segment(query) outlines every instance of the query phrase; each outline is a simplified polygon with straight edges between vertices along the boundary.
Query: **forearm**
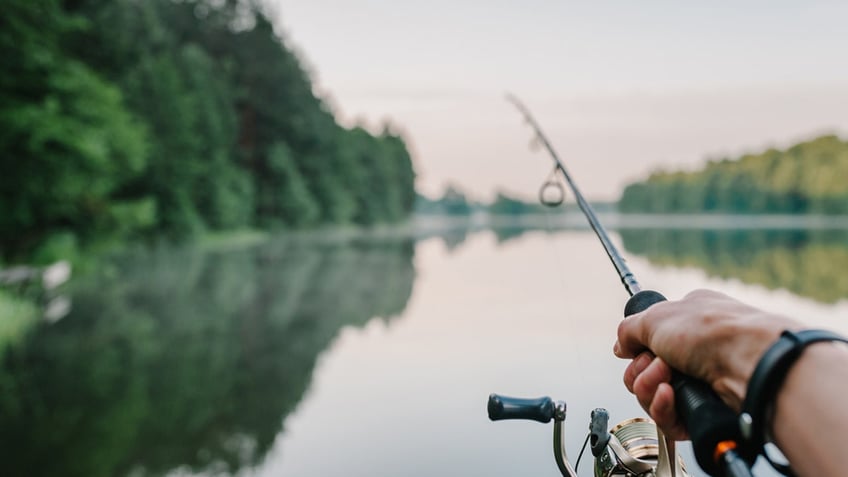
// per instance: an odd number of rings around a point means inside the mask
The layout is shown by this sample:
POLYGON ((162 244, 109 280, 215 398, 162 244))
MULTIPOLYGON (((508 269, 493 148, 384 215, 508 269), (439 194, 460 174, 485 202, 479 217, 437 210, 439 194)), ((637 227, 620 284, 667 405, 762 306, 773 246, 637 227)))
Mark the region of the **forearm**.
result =
POLYGON ((772 426, 775 441, 790 461, 793 467, 800 476, 843 476, 846 468, 839 466, 843 459, 833 457, 843 455, 848 449, 846 442, 848 435, 848 359, 848 345, 825 342, 809 346, 789 371, 783 385, 777 394, 772 426))

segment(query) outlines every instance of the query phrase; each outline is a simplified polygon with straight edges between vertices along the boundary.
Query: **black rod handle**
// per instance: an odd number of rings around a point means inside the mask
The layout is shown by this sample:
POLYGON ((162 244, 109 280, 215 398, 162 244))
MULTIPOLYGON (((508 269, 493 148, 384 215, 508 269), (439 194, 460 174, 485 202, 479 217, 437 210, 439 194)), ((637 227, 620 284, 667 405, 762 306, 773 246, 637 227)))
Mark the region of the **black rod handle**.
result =
POLYGON ((513 419, 526 420, 533 420, 544 423, 548 422, 553 418, 555 410, 555 405, 553 400, 549 397, 532 398, 532 399, 510 397, 491 394, 488 401, 488 413, 489 419, 493 421, 513 419))
MULTIPOLYGON (((707 383, 675 371, 674 370, 671 383, 675 393, 675 409, 690 435, 698 464, 707 473, 714 476, 725 476, 725 466, 715 460, 715 450, 720 442, 725 441, 742 442, 736 413, 726 405, 707 383)), ((661 293, 645 289, 632 296, 625 305, 625 317, 643 311, 654 304, 667 300, 661 293)))

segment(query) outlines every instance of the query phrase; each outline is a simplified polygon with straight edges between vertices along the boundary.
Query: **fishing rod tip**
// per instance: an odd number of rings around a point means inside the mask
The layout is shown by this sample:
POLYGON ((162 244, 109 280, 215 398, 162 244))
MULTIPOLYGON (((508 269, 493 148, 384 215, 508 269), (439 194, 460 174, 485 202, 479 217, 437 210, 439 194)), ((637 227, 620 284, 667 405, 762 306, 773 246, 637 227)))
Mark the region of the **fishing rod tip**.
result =
POLYGON ((511 92, 508 91, 504 93, 505 99, 513 104, 523 108, 524 105, 517 95, 511 92))

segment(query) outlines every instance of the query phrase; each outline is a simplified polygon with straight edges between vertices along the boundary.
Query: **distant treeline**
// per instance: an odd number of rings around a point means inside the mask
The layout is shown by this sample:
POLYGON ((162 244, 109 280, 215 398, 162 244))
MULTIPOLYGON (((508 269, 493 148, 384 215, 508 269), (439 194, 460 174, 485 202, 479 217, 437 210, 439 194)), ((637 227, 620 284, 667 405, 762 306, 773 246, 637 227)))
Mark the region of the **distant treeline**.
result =
POLYGON ((5 0, 0 25, 0 150, 3 154, 0 181, 0 248, 6 257, 21 257, 40 249, 105 238, 150 234, 186 237, 203 231, 253 227, 296 227, 327 223, 367 224, 399 221, 408 215, 415 201, 413 168, 404 140, 388 125, 376 136, 359 127, 348 129, 338 125, 326 103, 314 93, 309 75, 257 2, 249 0, 5 0))
POLYGON ((434 215, 452 215, 457 216, 470 215, 477 212, 505 215, 517 215, 531 213, 544 213, 545 206, 537 202, 528 202, 499 190, 491 203, 485 203, 469 199, 465 192, 455 185, 448 185, 440 198, 431 199, 422 195, 418 195, 415 209, 416 213, 434 215))
MULTIPOLYGON (((415 213, 430 215, 442 215, 465 216, 477 213, 484 213, 504 216, 534 214, 566 213, 571 212, 581 213, 575 201, 566 194, 564 203, 558 206, 550 207, 543 204, 537 200, 528 201, 502 190, 498 190, 493 200, 487 203, 469 199, 465 192, 455 185, 448 185, 440 198, 433 199, 420 195, 416 198, 415 213)), ((616 204, 605 202, 592 202, 593 209, 597 212, 613 212, 616 204)))
POLYGON ((711 161, 704 169, 694 172, 656 172, 644 181, 627 185, 619 204, 619 211, 626 212, 677 213, 696 212, 743 213, 787 213, 848 214, 848 143, 835 136, 825 136, 798 144, 786 150, 771 149, 761 154, 743 156, 734 160, 711 161))

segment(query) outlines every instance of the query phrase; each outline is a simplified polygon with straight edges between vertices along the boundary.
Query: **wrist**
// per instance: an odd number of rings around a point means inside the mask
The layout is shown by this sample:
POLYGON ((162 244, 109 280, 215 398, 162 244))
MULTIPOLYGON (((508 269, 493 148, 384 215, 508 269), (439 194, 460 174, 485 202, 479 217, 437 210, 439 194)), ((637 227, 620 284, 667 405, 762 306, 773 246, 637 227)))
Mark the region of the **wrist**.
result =
POLYGON ((780 391, 776 396, 769 431, 774 442, 786 456, 798 475, 842 475, 844 470, 840 464, 842 460, 831 457, 844 451, 842 438, 823 438, 823 435, 842 436, 848 428, 848 408, 838 404, 848 393, 848 383, 845 379, 845 367, 848 362, 848 345, 824 342, 810 345, 790 370, 780 391))
POLYGON ((798 323, 783 317, 764 313, 760 313, 755 316, 733 323, 732 329, 728 330, 726 338, 734 346, 727 346, 735 353, 727 353, 709 381, 714 389, 731 408, 738 412, 740 411, 748 389, 749 382, 759 361, 764 354, 780 337, 784 330, 797 330, 801 328, 798 323))
MULTIPOLYGON (((820 387, 819 380, 838 376, 838 367, 836 376, 829 373, 824 374, 818 369, 810 369, 811 364, 822 364, 822 359, 827 360, 827 355, 822 356, 825 343, 833 347, 833 342, 848 343, 848 339, 829 331, 823 330, 809 329, 796 332, 784 331, 776 342, 769 347, 757 364, 748 384, 740 418, 740 429, 746 442, 746 451, 755 456, 763 452, 763 445, 770 440, 772 423, 779 422, 774 420, 774 408, 783 394, 820 387), (788 380, 790 376, 794 377, 794 382, 788 380), (814 377, 812 382, 807 382, 810 377, 814 377), (809 388, 805 388, 803 384, 810 384, 809 388)), ((776 463, 768 461, 777 468, 776 463)), ((798 395, 791 398, 798 399, 798 395)))
MULTIPOLYGON (((848 347, 843 343, 827 341, 811 344, 788 371, 782 387, 774 399, 772 413, 772 420, 769 424, 769 433, 782 449, 783 443, 788 442, 806 427, 799 424, 807 422, 819 413, 806 412, 819 401, 820 396, 845 395, 845 364, 848 360, 848 347), (807 403, 805 407, 799 403, 807 403)), ((822 427, 811 426, 817 430, 827 427, 828 423, 823 423, 822 427)), ((814 436, 811 442, 816 440, 818 436, 814 436)), ((832 407, 833 403, 826 403, 832 407)))

